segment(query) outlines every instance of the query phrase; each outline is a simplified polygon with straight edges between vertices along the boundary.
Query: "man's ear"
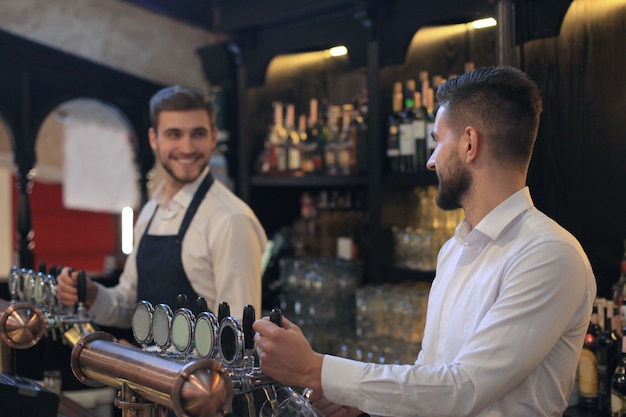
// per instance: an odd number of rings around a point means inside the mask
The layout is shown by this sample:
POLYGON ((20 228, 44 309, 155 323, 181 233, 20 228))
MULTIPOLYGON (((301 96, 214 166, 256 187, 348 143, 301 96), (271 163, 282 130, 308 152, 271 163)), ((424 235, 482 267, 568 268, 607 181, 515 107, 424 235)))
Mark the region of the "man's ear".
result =
POLYGON ((464 147, 463 150, 465 157, 466 163, 475 160, 478 154, 480 147, 480 136, 477 130, 470 126, 465 128, 463 138, 464 143, 463 144, 464 147))
POLYGON ((149 142, 152 149, 155 150, 156 148, 156 132, 153 127, 150 127, 148 131, 149 142))
POLYGON ((212 150, 215 149, 217 142, 218 133, 218 129, 215 127, 214 126, 211 130, 212 136, 212 141, 213 143, 211 148, 212 150))

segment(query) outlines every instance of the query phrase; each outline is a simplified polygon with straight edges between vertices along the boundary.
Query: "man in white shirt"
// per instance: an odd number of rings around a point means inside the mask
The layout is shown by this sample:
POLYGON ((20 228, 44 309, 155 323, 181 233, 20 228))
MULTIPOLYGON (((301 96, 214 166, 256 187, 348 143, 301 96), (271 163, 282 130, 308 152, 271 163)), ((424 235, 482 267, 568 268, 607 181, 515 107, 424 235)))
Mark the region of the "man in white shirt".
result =
POLYGON ((422 350, 413 365, 387 365, 363 363, 314 352, 296 325, 284 318, 282 329, 265 319, 255 321, 257 350, 265 373, 284 384, 311 388, 315 405, 327 416, 355 416, 363 412, 373 415, 398 416, 563 416, 574 381, 578 361, 596 293, 595 279, 587 257, 575 238, 534 206, 525 182, 542 110, 539 88, 522 72, 512 67, 491 67, 477 69, 445 83, 437 89, 438 109, 433 134, 437 146, 426 166, 436 171, 439 179, 438 205, 445 210, 464 208, 465 217, 452 238, 443 245, 438 257, 436 275, 430 292, 422 350))
MULTIPOLYGON (((130 329, 134 306, 141 299, 155 304, 165 303, 175 310, 177 294, 185 294, 192 303, 199 296, 205 298, 209 309, 217 315, 219 302, 228 302, 233 316, 241 318, 245 304, 253 305, 258 312, 261 308, 261 258, 267 242, 266 234, 252 210, 225 186, 213 178, 208 165, 216 140, 215 111, 212 101, 202 92, 190 87, 175 86, 161 89, 151 100, 150 107, 152 126, 149 131, 149 141, 157 160, 165 170, 164 179, 139 214, 134 230, 137 238, 134 249, 127 259, 118 286, 108 288, 88 279, 85 304, 94 322, 100 325, 130 329)), ((58 298, 64 305, 74 305, 77 301, 77 273, 64 268, 58 279, 58 298)))

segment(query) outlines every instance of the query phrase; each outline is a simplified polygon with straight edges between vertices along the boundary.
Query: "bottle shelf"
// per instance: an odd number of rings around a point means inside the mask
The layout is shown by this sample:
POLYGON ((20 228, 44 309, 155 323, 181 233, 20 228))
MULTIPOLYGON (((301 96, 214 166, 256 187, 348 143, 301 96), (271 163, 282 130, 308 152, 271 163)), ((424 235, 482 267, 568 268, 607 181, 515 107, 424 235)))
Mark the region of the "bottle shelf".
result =
POLYGON ((365 187, 369 184, 367 176, 315 176, 287 177, 265 176, 258 175, 252 177, 250 184, 256 187, 329 187, 333 188, 348 187, 365 187))
POLYGON ((437 174, 433 171, 420 171, 422 172, 408 173, 398 173, 386 174, 384 178, 384 184, 389 186, 406 187, 413 186, 436 185, 438 182, 437 174))

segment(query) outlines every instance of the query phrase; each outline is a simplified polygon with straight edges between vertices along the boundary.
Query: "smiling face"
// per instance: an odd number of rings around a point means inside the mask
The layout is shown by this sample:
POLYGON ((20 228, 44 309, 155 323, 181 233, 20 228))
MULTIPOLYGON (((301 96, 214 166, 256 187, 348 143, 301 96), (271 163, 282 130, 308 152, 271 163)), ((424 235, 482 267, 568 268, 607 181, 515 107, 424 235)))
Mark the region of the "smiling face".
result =
POLYGON ((437 113, 433 131, 433 136, 437 145, 427 164, 428 169, 436 171, 439 180, 438 193, 436 197, 436 202, 439 207, 445 210, 454 210, 462 207, 463 200, 472 186, 472 177, 469 170, 460 159, 461 151, 460 135, 454 131, 452 125, 448 122, 449 117, 445 106, 442 106, 437 113))
POLYGON ((156 129, 152 127, 149 132, 150 145, 154 152, 156 158, 162 165, 167 174, 166 181, 169 186, 176 190, 188 183, 195 181, 207 166, 216 142, 216 137, 208 114, 203 108, 194 110, 176 111, 165 110, 160 112, 156 129))

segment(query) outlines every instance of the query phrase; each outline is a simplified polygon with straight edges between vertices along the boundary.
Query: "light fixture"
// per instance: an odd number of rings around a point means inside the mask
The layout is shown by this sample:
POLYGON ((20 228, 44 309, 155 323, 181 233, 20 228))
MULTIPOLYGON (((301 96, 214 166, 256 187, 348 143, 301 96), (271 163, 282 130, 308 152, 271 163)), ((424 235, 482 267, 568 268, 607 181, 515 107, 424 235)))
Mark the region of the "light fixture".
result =
POLYGON ((496 26, 497 25, 497 21, 493 18, 484 18, 486 19, 481 19, 471 22, 471 24, 474 29, 479 29, 496 26))
POLYGON ((330 56, 335 57, 347 55, 348 51, 346 47, 342 45, 341 46, 337 46, 333 47, 328 50, 330 56))
POLYGON ((121 248, 123 253, 127 255, 132 253, 133 247, 133 209, 130 207, 123 207, 121 215, 121 233, 122 237, 121 240, 121 248))

